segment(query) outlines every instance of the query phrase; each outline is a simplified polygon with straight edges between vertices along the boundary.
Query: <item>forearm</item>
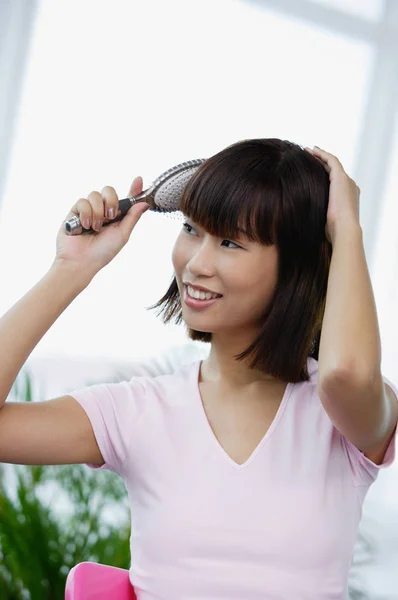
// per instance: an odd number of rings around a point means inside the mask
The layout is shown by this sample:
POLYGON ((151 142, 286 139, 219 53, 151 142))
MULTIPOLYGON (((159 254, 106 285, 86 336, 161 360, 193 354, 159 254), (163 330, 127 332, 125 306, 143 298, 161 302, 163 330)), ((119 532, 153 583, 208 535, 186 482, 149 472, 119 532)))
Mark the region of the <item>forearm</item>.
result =
POLYGON ((333 249, 328 282, 326 304, 320 343, 319 356, 318 385, 325 381, 328 376, 338 373, 350 377, 355 381, 371 380, 374 375, 381 371, 381 345, 376 307, 363 244, 363 236, 361 226, 353 224, 341 227, 336 233, 332 242, 333 249))
POLYGON ((79 272, 77 267, 66 265, 58 265, 54 264, 44 277, 0 319, 0 409, 3 405, 21 368, 35 347, 44 335, 67 307, 89 283, 92 277, 79 272))

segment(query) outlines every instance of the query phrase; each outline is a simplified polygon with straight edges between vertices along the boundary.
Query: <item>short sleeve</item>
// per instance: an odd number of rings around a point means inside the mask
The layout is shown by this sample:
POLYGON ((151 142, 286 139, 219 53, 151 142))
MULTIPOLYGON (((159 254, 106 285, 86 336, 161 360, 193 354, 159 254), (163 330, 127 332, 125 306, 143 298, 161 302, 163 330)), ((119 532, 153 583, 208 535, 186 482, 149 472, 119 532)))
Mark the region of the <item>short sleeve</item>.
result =
POLYGON ((87 463, 90 468, 97 469, 107 469, 123 476, 128 458, 128 450, 140 417, 145 409, 145 402, 146 390, 145 379, 141 377, 135 377, 128 381, 116 383, 94 385, 73 391, 68 394, 76 399, 85 411, 91 423, 95 437, 104 460, 104 465, 100 466, 87 463))
MULTIPOLYGON (((363 452, 356 447, 353 443, 343 436, 342 437, 343 444, 349 460, 355 484, 361 486, 370 486, 376 479, 381 469, 384 469, 392 465, 395 459, 397 431, 397 426, 393 434, 386 452, 382 463, 378 465, 373 462, 365 456, 363 452)), ((398 389, 390 380, 383 376, 384 381, 394 392, 398 403, 398 389)))

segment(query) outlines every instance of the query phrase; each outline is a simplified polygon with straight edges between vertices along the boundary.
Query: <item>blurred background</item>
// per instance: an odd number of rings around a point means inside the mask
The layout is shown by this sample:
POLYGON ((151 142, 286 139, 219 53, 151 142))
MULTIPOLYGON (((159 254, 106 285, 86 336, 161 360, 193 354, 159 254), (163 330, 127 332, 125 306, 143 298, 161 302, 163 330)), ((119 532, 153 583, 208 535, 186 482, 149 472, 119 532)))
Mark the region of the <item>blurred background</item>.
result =
MULTIPOLYGON (((337 155, 361 189, 361 218, 366 254, 376 299, 383 349, 383 374, 398 383, 398 141, 398 0, 137 0, 0 0, 0 311, 1 315, 46 273, 53 260, 56 233, 74 201, 110 184, 124 198, 134 177, 141 174, 146 188, 156 176, 179 162, 209 156, 240 139, 277 136, 307 146, 317 145, 337 155)), ((159 366, 160 370, 208 352, 203 344, 188 342, 183 326, 164 325, 148 307, 163 295, 172 277, 171 249, 182 223, 148 211, 140 221, 126 247, 62 315, 35 350, 26 366, 30 378, 12 392, 18 400, 46 399, 76 387, 159 366)), ((350 581, 350 600, 398 599, 398 463, 382 473, 367 495, 350 581)), ((45 598, 44 589, 51 590, 51 577, 42 564, 47 587, 33 592, 25 546, 8 564, 6 559, 21 542, 12 538, 13 527, 0 529, 0 598, 45 598), (22 582, 11 593, 11 573, 22 582), (27 573, 15 569, 24 561, 27 573)), ((64 514, 70 508, 70 500, 52 492, 48 474, 39 501, 64 514)), ((26 482, 4 478, 3 497, 16 498, 26 482)), ((120 558, 88 553, 72 554, 69 561, 93 559, 120 565, 120 558)), ((42 528, 43 558, 48 552, 47 529, 42 528)), ((27 508, 17 502, 15 511, 26 512, 27 508)), ((38 485, 32 477, 32 494, 38 485)))

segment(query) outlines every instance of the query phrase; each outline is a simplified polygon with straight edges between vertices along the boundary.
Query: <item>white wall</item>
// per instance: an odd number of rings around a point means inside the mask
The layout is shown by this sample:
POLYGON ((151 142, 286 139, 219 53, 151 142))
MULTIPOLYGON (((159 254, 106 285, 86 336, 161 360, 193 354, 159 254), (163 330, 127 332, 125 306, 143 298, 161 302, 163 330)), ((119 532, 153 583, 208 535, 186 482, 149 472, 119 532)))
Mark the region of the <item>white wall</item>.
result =
MULTIPOLYGON (((307 145, 317 144, 337 154, 349 172, 354 168, 374 53, 372 46, 243 1, 203 0, 197 4, 175 0, 136 2, 124 1, 102 2, 94 1, 58 3, 42 0, 19 115, 14 150, 0 217, 0 278, 3 283, 0 298, 0 313, 4 311, 45 273, 52 261, 56 231, 70 206, 80 197, 112 184, 121 196, 125 195, 134 176, 142 174, 146 186, 162 171, 183 160, 210 155, 240 138, 280 136, 307 145)), ((186 341, 183 327, 164 327, 154 315, 143 308, 162 296, 172 274, 170 252, 181 223, 147 212, 124 250, 59 319, 35 350, 35 355, 134 357, 186 341)))

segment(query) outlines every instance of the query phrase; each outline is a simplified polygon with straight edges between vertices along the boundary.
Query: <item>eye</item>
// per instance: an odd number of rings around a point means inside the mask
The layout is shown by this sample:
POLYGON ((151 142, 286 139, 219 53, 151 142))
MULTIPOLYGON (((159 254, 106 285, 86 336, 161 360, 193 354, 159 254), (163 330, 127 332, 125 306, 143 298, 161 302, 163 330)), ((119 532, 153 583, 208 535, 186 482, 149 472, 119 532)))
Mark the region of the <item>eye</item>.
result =
POLYGON ((191 225, 186 222, 184 222, 183 225, 183 227, 188 234, 192 231, 189 230, 194 230, 194 229, 191 225))
MULTIPOLYGON (((192 230, 195 231, 194 227, 188 223, 186 222, 184 223, 183 224, 183 229, 190 235, 192 230)), ((223 245, 225 241, 226 242, 230 244, 232 244, 237 248, 241 248, 236 243, 230 240, 223 240, 223 245)))
POLYGON ((230 240, 223 240, 223 243, 226 242, 230 244, 233 244, 236 248, 240 248, 240 246, 239 246, 235 243, 230 240))

